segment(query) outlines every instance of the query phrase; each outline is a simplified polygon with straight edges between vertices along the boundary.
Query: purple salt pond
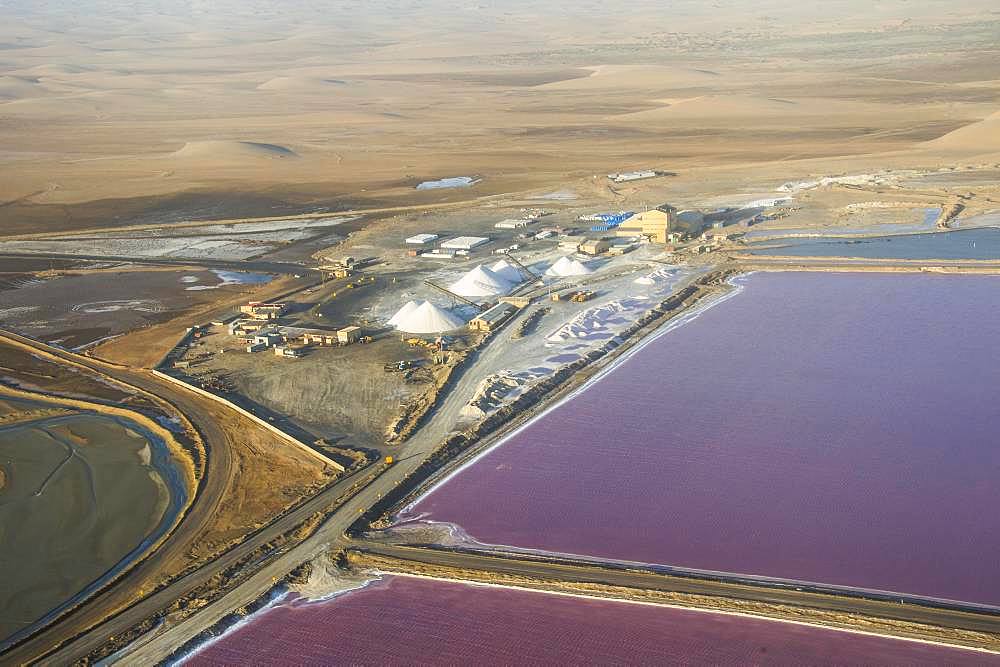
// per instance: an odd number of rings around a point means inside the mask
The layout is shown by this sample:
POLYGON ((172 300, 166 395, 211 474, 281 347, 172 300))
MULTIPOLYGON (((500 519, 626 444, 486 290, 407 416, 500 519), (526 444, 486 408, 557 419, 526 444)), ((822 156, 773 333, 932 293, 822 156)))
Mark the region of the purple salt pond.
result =
POLYGON ((1000 533, 993 515, 1000 504, 1000 414, 995 393, 1000 385, 1000 278, 989 276, 800 273, 745 276, 745 291, 658 338, 578 395, 548 412, 426 496, 405 515, 458 524, 477 541, 542 550, 891 591, 1000 606, 1000 533))
POLYGON ((709 613, 444 582, 390 577, 366 588, 322 603, 283 602, 191 657, 185 664, 200 667, 231 665, 521 665, 618 664, 643 665, 707 664, 718 665, 1000 665, 1000 656, 797 625, 709 613))

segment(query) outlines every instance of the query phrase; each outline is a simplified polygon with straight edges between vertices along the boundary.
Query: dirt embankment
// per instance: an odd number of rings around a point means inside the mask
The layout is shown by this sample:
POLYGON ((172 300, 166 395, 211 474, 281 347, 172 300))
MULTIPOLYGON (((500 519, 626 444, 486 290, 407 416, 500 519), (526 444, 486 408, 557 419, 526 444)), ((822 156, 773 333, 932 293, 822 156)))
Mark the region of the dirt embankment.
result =
MULTIPOLYGON (((180 440, 177 435, 145 414, 115 406, 94 403, 74 398, 66 398, 41 394, 0 386, 0 397, 28 400, 52 405, 63 412, 80 411, 96 412, 133 422, 162 440, 166 444, 182 473, 189 505, 193 499, 200 475, 196 468, 196 459, 192 456, 191 445, 180 440)), ((187 436, 197 438, 196 433, 192 430, 187 436)), ((194 443, 200 444, 199 437, 194 443)))
POLYGON ((12 426, 17 424, 72 414, 73 410, 57 407, 36 407, 38 408, 22 411, 24 412, 13 412, 5 414, 0 414, 0 426, 12 426))
MULTIPOLYGON (((183 470, 188 495, 192 497, 204 470, 205 460, 205 445, 196 429, 172 407, 157 398, 99 375, 81 365, 62 361, 13 340, 0 338, 0 346, 5 364, 0 369, 5 376, 0 378, 0 392, 9 397, 43 404, 46 411, 59 410, 63 411, 86 410, 120 417, 137 423, 164 441, 183 470), (163 427, 160 420, 174 420, 182 430, 178 434, 163 427)), ((26 413, 16 412, 4 416, 7 420, 26 413)))
POLYGON ((1000 636, 983 632, 955 629, 861 614, 719 596, 618 586, 591 582, 542 579, 512 574, 460 568, 403 560, 382 555, 349 551, 348 562, 355 570, 416 575, 459 581, 475 582, 613 599, 636 601, 740 614, 863 632, 886 636, 916 639, 958 646, 1000 650, 1000 636))
POLYGON ((953 201, 942 208, 936 224, 939 229, 949 229, 952 221, 965 210, 966 207, 964 203, 957 201, 953 201))
POLYGON ((407 402, 401 411, 393 420, 386 431, 388 444, 398 444, 406 440, 420 427, 435 405, 441 393, 448 385, 455 372, 469 357, 481 341, 468 350, 437 353, 444 357, 444 363, 436 364, 430 368, 431 383, 427 389, 407 402))
POLYGON ((733 255, 732 258, 741 262, 741 268, 746 271, 808 272, 901 273, 942 273, 992 275, 1000 273, 1000 262, 989 260, 878 260, 858 257, 831 258, 818 256, 773 256, 733 255))
POLYGON ((325 466, 316 459, 272 433, 242 417, 224 405, 208 404, 204 408, 230 439, 231 467, 230 483, 219 507, 202 532, 193 537, 187 567, 199 564, 241 541, 247 534, 264 525, 293 505, 313 495, 336 478, 338 473, 332 466, 325 466))

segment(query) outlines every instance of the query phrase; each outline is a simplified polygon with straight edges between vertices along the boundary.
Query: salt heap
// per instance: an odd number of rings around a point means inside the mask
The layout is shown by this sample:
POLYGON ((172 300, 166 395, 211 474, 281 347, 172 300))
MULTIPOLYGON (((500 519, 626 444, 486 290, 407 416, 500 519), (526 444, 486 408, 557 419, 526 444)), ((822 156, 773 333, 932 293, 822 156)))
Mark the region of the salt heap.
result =
POLYGON ((502 259, 489 267, 491 271, 508 282, 515 285, 525 281, 520 269, 506 260, 502 259))
POLYGON ((450 291, 467 298, 496 296, 508 293, 514 285, 484 265, 480 265, 468 272, 449 287, 450 291))
POLYGON ((464 326, 465 322, 462 318, 448 310, 435 305, 427 301, 417 302, 409 301, 388 321, 400 331, 419 334, 436 333, 450 331, 464 326))
POLYGON ((634 280, 634 284, 645 285, 654 285, 655 281, 651 278, 647 276, 643 276, 634 280))
POLYGON ((410 300, 401 308, 387 321, 390 326, 398 326, 403 321, 415 310, 420 306, 420 303, 412 300, 410 300))
POLYGON ((590 274, 594 271, 578 260, 566 256, 561 258, 556 262, 546 271, 546 275, 553 276, 573 276, 590 274))

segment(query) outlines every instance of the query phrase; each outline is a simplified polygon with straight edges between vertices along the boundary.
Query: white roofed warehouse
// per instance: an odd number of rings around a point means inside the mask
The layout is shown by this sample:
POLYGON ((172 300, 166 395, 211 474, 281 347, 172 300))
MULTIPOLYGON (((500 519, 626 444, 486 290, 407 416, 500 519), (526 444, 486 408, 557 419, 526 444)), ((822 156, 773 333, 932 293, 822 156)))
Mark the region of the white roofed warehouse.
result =
POLYGON ((464 250, 468 251, 489 243, 491 239, 483 237, 460 236, 443 242, 440 247, 444 249, 460 250, 464 250))

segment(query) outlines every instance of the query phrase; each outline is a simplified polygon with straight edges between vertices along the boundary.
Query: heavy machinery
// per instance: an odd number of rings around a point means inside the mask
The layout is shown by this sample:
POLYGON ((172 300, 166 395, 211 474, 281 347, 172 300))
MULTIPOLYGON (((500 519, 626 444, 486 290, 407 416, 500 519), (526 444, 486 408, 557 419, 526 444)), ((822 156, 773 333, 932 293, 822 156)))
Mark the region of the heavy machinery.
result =
POLYGON ((403 372, 412 367, 414 362, 407 360, 401 360, 396 362, 388 362, 383 367, 384 372, 403 372))
POLYGON ((585 302, 591 300, 595 295, 593 291, 587 290, 576 291, 571 297, 570 300, 573 302, 585 302))

